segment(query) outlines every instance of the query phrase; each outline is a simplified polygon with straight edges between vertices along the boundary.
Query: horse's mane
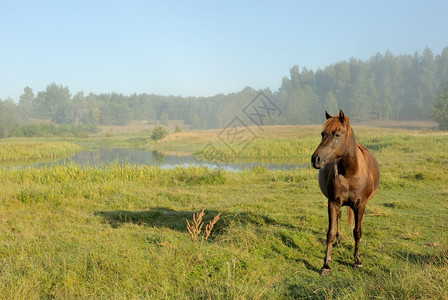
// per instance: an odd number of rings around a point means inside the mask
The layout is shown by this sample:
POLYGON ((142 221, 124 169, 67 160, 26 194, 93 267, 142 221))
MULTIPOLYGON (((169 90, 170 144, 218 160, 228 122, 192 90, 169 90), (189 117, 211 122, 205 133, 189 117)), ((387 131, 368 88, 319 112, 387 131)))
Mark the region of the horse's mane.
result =
POLYGON ((357 147, 361 150, 361 152, 365 153, 363 152, 370 152, 367 147, 359 143, 357 143, 357 147))
POLYGON ((342 123, 340 119, 337 115, 336 117, 332 117, 326 120, 325 124, 323 129, 325 133, 331 133, 335 131, 341 130, 343 128, 343 124, 345 123, 348 134, 351 134, 350 119, 346 116, 343 117, 343 121, 342 123))
MULTIPOLYGON (((347 133, 349 137, 352 136, 352 131, 350 125, 350 121, 348 117, 346 116, 345 115, 342 123, 338 116, 335 117, 332 117, 326 120, 325 124, 324 125, 324 132, 328 134, 329 133, 343 129, 344 124, 346 125, 347 133)), ((370 152, 367 147, 357 142, 356 141, 356 145, 363 153, 366 152, 370 152)))

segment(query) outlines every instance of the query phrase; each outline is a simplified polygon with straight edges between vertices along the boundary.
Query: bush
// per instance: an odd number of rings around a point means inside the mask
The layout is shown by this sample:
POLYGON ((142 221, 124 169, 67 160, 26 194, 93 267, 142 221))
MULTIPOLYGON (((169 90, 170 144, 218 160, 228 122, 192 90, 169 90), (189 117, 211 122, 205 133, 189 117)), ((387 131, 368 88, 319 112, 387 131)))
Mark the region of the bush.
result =
POLYGON ((164 128, 163 126, 157 126, 152 130, 151 135, 151 139, 156 140, 160 140, 164 138, 167 134, 168 133, 164 128))
POLYGON ((83 123, 77 125, 73 124, 66 124, 56 125, 53 123, 47 122, 43 122, 39 124, 27 124, 15 127, 8 136, 25 137, 36 137, 59 136, 68 136, 83 137, 87 137, 89 133, 95 133, 98 131, 98 127, 94 123, 88 124, 81 124, 83 123))

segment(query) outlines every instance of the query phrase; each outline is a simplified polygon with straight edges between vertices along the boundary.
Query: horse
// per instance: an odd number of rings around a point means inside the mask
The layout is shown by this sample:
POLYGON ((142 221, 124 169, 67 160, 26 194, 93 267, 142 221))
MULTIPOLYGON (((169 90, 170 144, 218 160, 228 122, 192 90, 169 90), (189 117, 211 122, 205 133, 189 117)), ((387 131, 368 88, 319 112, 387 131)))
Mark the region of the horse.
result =
POLYGON ((335 239, 339 242, 341 235, 340 230, 341 206, 347 206, 347 221, 352 228, 354 224, 353 235, 355 240, 354 261, 354 268, 358 269, 362 267, 359 248, 362 231, 362 223, 367 201, 375 195, 379 184, 379 169, 377 161, 366 147, 356 142, 355 136, 350 124, 350 119, 340 110, 337 116, 330 116, 325 110, 326 120, 321 134, 322 139, 311 158, 312 167, 319 170, 318 180, 321 191, 328 199, 328 207, 329 223, 326 242, 327 246, 323 266, 320 271, 320 275, 331 275, 330 267, 332 246, 335 239), (335 230, 337 222, 337 233, 335 230))

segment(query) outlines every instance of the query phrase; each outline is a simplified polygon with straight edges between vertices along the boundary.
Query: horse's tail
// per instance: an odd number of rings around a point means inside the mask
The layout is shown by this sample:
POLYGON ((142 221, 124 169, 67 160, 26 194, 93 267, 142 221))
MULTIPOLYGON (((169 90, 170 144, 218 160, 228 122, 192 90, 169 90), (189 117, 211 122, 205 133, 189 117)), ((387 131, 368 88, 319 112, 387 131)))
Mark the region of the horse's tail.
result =
POLYGON ((350 228, 354 228, 355 222, 355 218, 353 209, 348 206, 347 207, 347 221, 350 228))

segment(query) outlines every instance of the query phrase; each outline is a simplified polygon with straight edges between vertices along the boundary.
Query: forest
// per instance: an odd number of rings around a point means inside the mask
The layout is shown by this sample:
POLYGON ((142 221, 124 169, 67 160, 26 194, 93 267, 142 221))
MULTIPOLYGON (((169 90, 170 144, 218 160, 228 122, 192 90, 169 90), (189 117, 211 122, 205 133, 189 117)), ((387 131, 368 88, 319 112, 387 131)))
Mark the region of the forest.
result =
MULTIPOLYGON (((340 107, 353 119, 358 121, 375 120, 427 120, 431 115, 432 107, 447 85, 448 79, 448 46, 439 54, 435 55, 429 47, 420 54, 395 56, 388 51, 384 54, 379 53, 365 61, 353 58, 348 61, 337 62, 322 69, 314 70, 295 65, 290 68, 290 74, 282 79, 278 91, 272 91, 267 88, 262 91, 278 109, 278 113, 267 121, 270 125, 283 124, 305 124, 322 123, 325 109, 334 115, 340 107)), ((72 94, 69 88, 55 83, 49 83, 44 91, 34 92, 30 87, 26 87, 19 99, 0 99, 0 136, 35 136, 44 131, 57 135, 81 132, 94 132, 99 125, 125 125, 134 120, 143 120, 155 124, 165 124, 171 120, 182 120, 193 129, 223 128, 240 113, 261 91, 248 87, 238 92, 207 97, 187 97, 158 95, 149 93, 125 95, 119 93, 87 94, 81 91, 72 94)))

